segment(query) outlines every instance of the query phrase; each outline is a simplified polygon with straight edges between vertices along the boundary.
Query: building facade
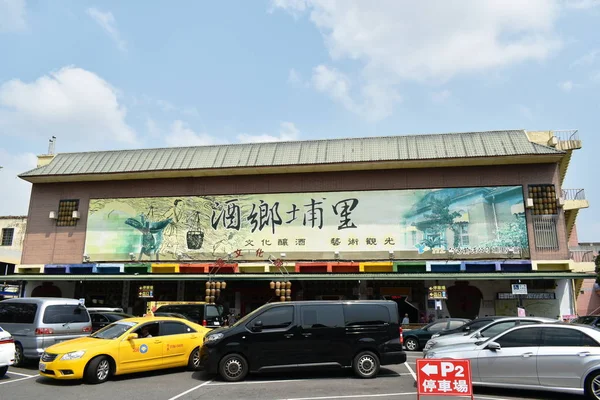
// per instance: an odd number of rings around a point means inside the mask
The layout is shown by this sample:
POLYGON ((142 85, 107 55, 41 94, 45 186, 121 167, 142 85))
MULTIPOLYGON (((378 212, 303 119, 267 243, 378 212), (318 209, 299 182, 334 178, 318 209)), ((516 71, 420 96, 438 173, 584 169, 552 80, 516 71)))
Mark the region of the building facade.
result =
POLYGON ((0 216, 0 275, 6 275, 14 273, 15 265, 21 264, 20 263, 25 234, 27 220, 27 216, 0 216))
POLYGON ((47 155, 41 156, 38 168, 19 176, 33 184, 22 259, 13 279, 22 283, 22 295, 57 295, 86 299, 86 303, 119 305, 141 314, 150 287, 153 301, 193 301, 213 295, 215 301, 244 314, 268 301, 315 299, 391 298, 415 321, 431 315, 473 318, 478 315, 516 315, 518 303, 531 315, 557 317, 574 314, 578 282, 592 276, 577 266, 568 245, 578 210, 588 206, 585 196, 561 187, 573 151, 582 146, 576 131, 527 132, 523 130, 251 144, 47 155), (510 291, 513 283, 527 284, 529 294, 518 297, 510 291), (443 299, 437 301, 430 295, 434 287, 444 287, 443 299), (206 281, 226 282, 226 287, 212 292, 206 281))

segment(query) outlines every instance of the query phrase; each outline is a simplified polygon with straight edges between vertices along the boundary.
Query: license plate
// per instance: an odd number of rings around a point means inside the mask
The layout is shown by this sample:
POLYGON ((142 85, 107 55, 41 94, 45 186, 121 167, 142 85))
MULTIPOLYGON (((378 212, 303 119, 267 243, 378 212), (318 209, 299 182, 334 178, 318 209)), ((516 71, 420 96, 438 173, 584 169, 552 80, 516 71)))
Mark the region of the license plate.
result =
POLYGON ((216 326, 220 326, 220 323, 217 321, 215 321, 214 324, 216 326))
POLYGON ((39 370, 41 371, 45 371, 46 367, 46 364, 42 363, 39 363, 39 370))

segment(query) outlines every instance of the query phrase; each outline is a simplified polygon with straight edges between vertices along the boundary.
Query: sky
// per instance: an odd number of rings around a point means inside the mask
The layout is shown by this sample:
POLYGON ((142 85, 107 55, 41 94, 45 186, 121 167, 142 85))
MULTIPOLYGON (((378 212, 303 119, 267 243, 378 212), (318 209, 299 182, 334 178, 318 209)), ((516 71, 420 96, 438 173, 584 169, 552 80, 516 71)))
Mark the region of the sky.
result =
POLYGON ((64 152, 289 140, 299 140, 514 129, 543 130, 578 129, 584 147, 574 153, 563 188, 584 188, 591 207, 578 213, 579 241, 600 241, 600 186, 594 184, 594 148, 600 144, 600 136, 596 134, 600 119, 600 0, 477 0, 420 2, 395 0, 282 0, 201 2, 189 0, 175 1, 0 0, 0 167, 0 186, 4 191, 0 205, 0 215, 27 215, 31 185, 16 176, 36 166, 36 155, 46 153, 50 136, 56 136, 56 152, 64 152))

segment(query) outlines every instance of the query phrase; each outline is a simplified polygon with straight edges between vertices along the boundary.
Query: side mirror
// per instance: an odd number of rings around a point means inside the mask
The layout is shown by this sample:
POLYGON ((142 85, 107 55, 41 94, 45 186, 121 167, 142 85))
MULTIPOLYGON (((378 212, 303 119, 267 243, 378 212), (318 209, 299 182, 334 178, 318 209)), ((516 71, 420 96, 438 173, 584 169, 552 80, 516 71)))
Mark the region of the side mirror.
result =
POLYGON ((261 332, 263 327, 262 321, 255 321, 251 329, 254 332, 261 332))
POLYGON ((470 331, 471 328, 469 326, 465 326, 467 327, 464 327, 465 332, 466 331, 470 331))
POLYGON ((501 348, 501 346, 496 342, 490 342, 486 347, 486 349, 494 351, 500 350, 501 348))
POLYGON ((126 339, 129 340, 133 340, 138 338, 138 334, 136 333, 132 333, 128 335, 126 339))

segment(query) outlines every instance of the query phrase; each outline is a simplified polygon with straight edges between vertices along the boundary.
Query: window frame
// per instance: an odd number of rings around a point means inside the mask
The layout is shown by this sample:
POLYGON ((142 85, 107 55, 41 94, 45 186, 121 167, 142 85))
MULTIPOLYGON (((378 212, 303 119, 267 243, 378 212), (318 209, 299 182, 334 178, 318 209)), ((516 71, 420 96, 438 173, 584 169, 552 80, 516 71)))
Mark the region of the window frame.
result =
MULTIPOLYGON (((541 346, 542 341, 543 333, 542 333, 544 329, 537 324, 532 324, 530 328, 518 329, 512 330, 509 332, 503 332, 501 336, 493 341, 500 344, 501 348, 507 348, 530 347, 537 347, 541 346), (521 346, 506 346, 501 343, 502 339, 509 335, 514 334, 518 334, 522 332, 532 331, 530 330, 537 330, 537 336, 534 340, 534 343, 521 346)), ((513 328, 508 328, 511 329, 513 328)))
POLYGON ((0 246, 5 247, 9 247, 13 246, 14 242, 15 227, 7 227, 2 229, 0 241, 0 246), (10 243, 5 243, 6 239, 9 235, 6 234, 10 231, 10 243))
POLYGON ((318 329, 331 329, 344 328, 346 325, 344 309, 342 304, 331 304, 313 305, 308 304, 299 306, 300 325, 302 329, 307 330, 318 329), (335 308, 341 318, 338 322, 341 322, 341 325, 337 325, 329 326, 326 325, 322 326, 311 326, 305 325, 304 316, 304 311, 311 309, 317 310, 316 321, 318 323, 320 322, 319 315, 319 309, 324 309, 326 308, 335 308))
POLYGON ((247 323, 246 327, 251 331, 256 321, 261 321, 263 324, 261 328, 261 332, 267 331, 268 332, 277 331, 281 331, 289 329, 294 323, 296 317, 295 312, 295 307, 292 305, 287 305, 283 306, 271 307, 264 311, 247 323), (264 325, 263 316, 268 313, 274 311, 282 309, 292 309, 292 315, 290 323, 284 327, 278 327, 270 328, 264 325))
POLYGON ((176 321, 162 321, 160 325, 160 330, 159 328, 160 336, 170 336, 188 334, 194 333, 198 332, 188 325, 182 322, 176 321), (166 333, 165 330, 167 325, 168 327, 168 324, 174 325, 178 325, 184 327, 185 332, 173 333, 166 333))

